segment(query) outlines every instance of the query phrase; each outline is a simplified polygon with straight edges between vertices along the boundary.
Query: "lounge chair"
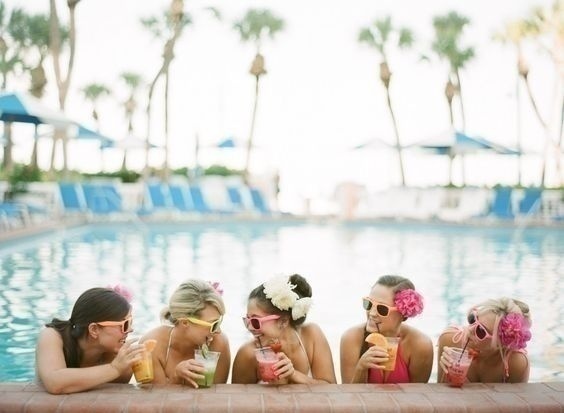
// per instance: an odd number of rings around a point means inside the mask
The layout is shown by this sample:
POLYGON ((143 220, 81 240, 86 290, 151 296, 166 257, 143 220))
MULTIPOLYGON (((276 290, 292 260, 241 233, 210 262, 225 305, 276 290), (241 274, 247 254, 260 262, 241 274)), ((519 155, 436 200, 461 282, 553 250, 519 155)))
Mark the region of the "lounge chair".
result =
POLYGON ((269 208, 267 203, 262 193, 259 189, 255 188, 250 188, 250 192, 252 201, 254 207, 259 213, 268 215, 272 213, 271 209, 269 208))
POLYGON ((500 219, 513 219, 514 215, 512 203, 512 188, 496 188, 494 194, 494 199, 491 207, 489 212, 489 216, 500 219))
POLYGON ((75 183, 59 182, 58 185, 60 197, 64 212, 68 213, 69 212, 74 213, 78 212, 83 213, 87 211, 87 207, 85 197, 84 199, 84 194, 80 185, 75 183))
POLYGON ((196 210, 191 195, 189 186, 186 184, 169 184, 169 192, 173 207, 179 211, 184 212, 193 212, 196 210))
POLYGON ((94 214, 100 215, 104 215, 123 212, 121 196, 113 184, 106 184, 83 183, 82 187, 88 210, 94 214))
POLYGON ((201 188, 196 184, 190 184, 189 188, 190 194, 194 207, 195 211, 202 213, 206 213, 206 214, 214 212, 209 206, 206 201, 202 192, 201 188))
POLYGON ((18 202, 0 202, 0 229, 8 229, 26 226, 31 222, 30 214, 28 209, 26 205, 18 202))
POLYGON ((519 215, 529 216, 534 215, 540 212, 541 203, 542 189, 540 188, 526 188, 524 191, 524 196, 519 202, 519 215))
POLYGON ((169 186, 160 182, 149 182, 146 186, 149 202, 150 200, 150 207, 157 210, 170 210, 173 208, 173 204, 169 190, 169 186))

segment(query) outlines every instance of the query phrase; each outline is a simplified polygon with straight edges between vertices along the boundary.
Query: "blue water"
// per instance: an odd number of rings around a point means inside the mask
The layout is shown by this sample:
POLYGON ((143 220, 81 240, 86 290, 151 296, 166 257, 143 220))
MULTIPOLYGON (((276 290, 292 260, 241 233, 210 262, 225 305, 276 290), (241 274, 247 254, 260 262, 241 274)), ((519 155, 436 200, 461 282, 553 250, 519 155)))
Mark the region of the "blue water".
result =
MULTIPOLYGON (((2 243, 0 251, 0 381, 32 381, 34 374, 34 345, 39 328, 55 316, 68 319, 74 300, 88 287, 122 283, 134 290, 134 326, 138 334, 159 324, 158 314, 177 285, 186 278, 195 277, 222 282, 228 312, 222 329, 229 335, 233 356, 241 343, 249 337, 241 321, 249 291, 271 275, 282 273, 300 273, 310 281, 314 292, 314 305, 308 319, 319 324, 328 336, 339 377, 339 337, 346 328, 363 320, 361 298, 380 274, 397 273, 410 277, 427 300, 423 315, 407 322, 426 332, 435 341, 445 325, 463 322, 467 308, 489 297, 505 295, 518 297, 530 304, 533 320, 533 339, 528 348, 531 359, 531 381, 564 381, 564 329, 560 326, 564 315, 564 231, 555 229, 478 228, 405 224, 380 224, 234 223, 218 222, 214 223, 179 223, 164 225, 100 224, 58 232, 15 243, 2 243)), ((430 381, 437 381, 434 372, 430 381)))

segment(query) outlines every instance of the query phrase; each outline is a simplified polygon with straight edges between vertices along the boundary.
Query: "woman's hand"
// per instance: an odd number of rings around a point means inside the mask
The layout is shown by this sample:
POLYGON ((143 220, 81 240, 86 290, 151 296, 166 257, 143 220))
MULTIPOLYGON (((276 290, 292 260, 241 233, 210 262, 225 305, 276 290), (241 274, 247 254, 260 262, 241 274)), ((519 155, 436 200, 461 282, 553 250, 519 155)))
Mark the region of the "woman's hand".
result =
POLYGON ((444 373, 446 374, 454 361, 455 361, 452 356, 450 351, 451 347, 444 346, 443 348, 441 356, 439 360, 439 364, 444 373))
POLYGON ((277 375, 279 380, 285 379, 289 380, 295 373, 295 369, 292 362, 288 356, 283 352, 278 352, 277 356, 279 360, 275 365, 277 375))
POLYGON ((177 365, 175 370, 176 376, 185 382, 185 384, 188 384, 195 388, 199 387, 195 380, 201 379, 205 379, 204 373, 205 369, 203 364, 193 359, 189 359, 181 362, 177 365))
POLYGON ((132 364, 141 360, 145 349, 144 345, 131 341, 124 343, 110 364, 121 375, 127 371, 130 371, 132 364))
POLYGON ((357 364, 357 369, 364 371, 370 368, 383 370, 384 366, 380 363, 383 363, 389 360, 389 355, 386 348, 374 345, 374 346, 369 347, 367 351, 361 356, 357 364))

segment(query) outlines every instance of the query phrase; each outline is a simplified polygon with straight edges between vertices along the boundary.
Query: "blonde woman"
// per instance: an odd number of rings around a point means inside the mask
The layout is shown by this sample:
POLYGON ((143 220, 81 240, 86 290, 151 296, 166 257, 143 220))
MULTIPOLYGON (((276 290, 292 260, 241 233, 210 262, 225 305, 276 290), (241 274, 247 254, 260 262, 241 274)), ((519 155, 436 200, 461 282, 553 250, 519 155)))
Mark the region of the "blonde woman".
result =
POLYGON ((281 276, 273 278, 255 288, 248 296, 247 313, 243 318, 244 326, 253 334, 254 338, 240 347, 235 358, 232 373, 232 382, 248 384, 261 382, 258 372, 258 364, 255 357, 255 349, 270 346, 276 353, 277 360, 274 366, 274 380, 268 383, 274 384, 297 383, 301 384, 324 383, 336 383, 331 351, 327 340, 319 326, 313 323, 304 323, 312 302, 312 288, 303 276, 295 274, 291 276, 281 276))
POLYGON ((197 388, 197 379, 203 379, 204 366, 194 359, 195 350, 203 346, 207 346, 209 350, 221 353, 217 366, 214 378, 214 383, 226 383, 228 376, 231 360, 228 339, 221 331, 221 324, 225 310, 224 303, 217 283, 212 284, 208 282, 196 279, 191 279, 181 284, 170 297, 169 306, 161 312, 162 325, 150 331, 140 339, 140 343, 150 339, 156 340, 157 344, 152 353, 154 372, 153 384, 184 384, 197 388))
POLYGON ((438 383, 447 381, 446 373, 450 365, 454 362, 444 350, 446 347, 467 348, 472 357, 472 361, 467 374, 466 380, 471 382, 494 383, 492 382, 524 383, 528 381, 530 366, 529 360, 525 350, 527 343, 531 338, 530 326, 531 322, 529 308, 525 303, 516 299, 504 297, 496 299, 490 299, 479 304, 469 310, 467 315, 468 325, 461 327, 449 327, 439 336, 438 349, 438 383))
POLYGON ((368 296, 361 298, 366 317, 366 321, 349 329, 342 335, 340 346, 342 383, 427 383, 431 374, 433 359, 433 348, 431 339, 419 330, 405 323, 407 319, 419 315, 423 310, 423 298, 415 289, 414 284, 407 278, 397 275, 384 275, 373 285, 368 296), (387 350, 380 345, 370 345, 365 340, 370 333, 379 333, 387 337, 398 337, 399 341, 394 371, 385 371, 385 363, 390 359, 387 350))

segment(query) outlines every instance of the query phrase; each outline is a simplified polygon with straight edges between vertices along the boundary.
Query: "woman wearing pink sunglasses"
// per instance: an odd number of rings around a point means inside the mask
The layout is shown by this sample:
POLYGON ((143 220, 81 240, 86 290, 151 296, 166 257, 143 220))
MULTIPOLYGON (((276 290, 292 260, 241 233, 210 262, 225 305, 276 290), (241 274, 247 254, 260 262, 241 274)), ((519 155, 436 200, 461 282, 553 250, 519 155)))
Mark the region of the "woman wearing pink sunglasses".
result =
POLYGON ((255 337, 240 347, 234 361, 232 373, 232 383, 252 384, 260 382, 257 361, 255 357, 255 349, 270 346, 276 353, 277 360, 273 367, 275 380, 268 383, 275 384, 296 383, 303 384, 336 382, 331 351, 327 339, 317 324, 305 323, 306 317, 311 305, 312 290, 310 284, 301 276, 296 274, 289 277, 285 276, 276 277, 255 288, 249 295, 246 316, 242 317, 245 326, 255 337))
POLYGON ((407 278, 396 275, 386 275, 379 278, 371 289, 370 294, 362 299, 362 303, 365 313, 366 321, 349 329, 342 335, 340 346, 341 374, 342 383, 391 383, 428 382, 431 373, 433 360, 433 348, 431 339, 416 328, 406 324, 406 320, 421 313, 423 309, 423 298, 415 289, 414 284, 407 278), (388 349, 378 345, 370 345, 365 340, 370 333, 379 333, 388 338, 399 338, 395 364, 392 371, 386 369, 386 364, 389 360, 388 349))
POLYGON ((131 365, 141 358, 143 347, 126 341, 128 335, 132 330, 131 306, 129 302, 130 295, 122 286, 114 288, 91 288, 80 295, 73 307, 70 318, 66 320, 54 319, 39 334, 36 349, 36 373, 38 379, 49 393, 62 394, 85 391, 103 383, 114 382, 128 383, 132 375, 131 365))
POLYGON ((467 318, 468 324, 462 327, 451 326, 444 331, 439 338, 438 347, 438 382, 445 382, 448 369, 453 362, 445 348, 451 347, 468 349, 472 359, 467 375, 466 380, 470 382, 480 382, 484 383, 503 382, 515 383, 528 381, 530 365, 525 349, 527 343, 531 338, 530 326, 531 324, 529 308, 524 302, 515 299, 503 297, 498 299, 491 299, 477 305, 468 312, 467 318))

